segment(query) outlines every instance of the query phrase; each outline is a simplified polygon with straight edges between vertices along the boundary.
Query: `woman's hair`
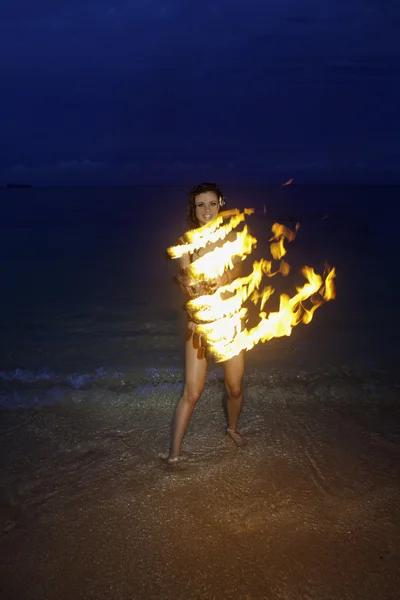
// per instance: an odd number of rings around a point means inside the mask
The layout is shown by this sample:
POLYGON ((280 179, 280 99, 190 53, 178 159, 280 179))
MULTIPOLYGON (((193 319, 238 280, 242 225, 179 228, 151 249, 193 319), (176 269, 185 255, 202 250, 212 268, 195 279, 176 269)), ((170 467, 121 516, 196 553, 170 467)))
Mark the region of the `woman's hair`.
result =
POLYGON ((202 193, 209 192, 214 192, 217 197, 219 208, 219 212, 223 207, 225 210, 225 200, 223 196, 222 192, 219 187, 214 183, 204 182, 197 185, 190 190, 188 205, 187 222, 191 228, 198 228, 199 224, 198 220, 196 216, 196 205, 195 200, 198 195, 202 193))

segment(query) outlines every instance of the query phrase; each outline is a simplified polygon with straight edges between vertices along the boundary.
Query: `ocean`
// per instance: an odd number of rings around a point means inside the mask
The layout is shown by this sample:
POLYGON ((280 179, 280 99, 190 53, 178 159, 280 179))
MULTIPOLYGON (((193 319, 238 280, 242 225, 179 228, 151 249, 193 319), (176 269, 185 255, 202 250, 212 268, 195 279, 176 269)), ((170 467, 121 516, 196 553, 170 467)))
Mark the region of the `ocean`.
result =
MULTIPOLYGON (((173 280, 178 266, 166 257, 166 250, 185 229, 187 188, 151 186, 125 188, 44 188, 1 190, 0 255, 0 403, 10 408, 58 402, 60 385, 83 390, 92 386, 112 388, 183 381, 184 297, 173 280)), ((264 374, 285 358, 286 369, 298 370, 314 359, 342 365, 349 361, 388 369, 395 357, 399 330, 396 316, 399 299, 399 284, 395 275, 397 255, 398 188, 366 186, 293 186, 283 188, 263 186, 226 186, 227 207, 253 207, 257 211, 247 222, 258 239, 257 254, 266 256, 271 226, 275 219, 293 227, 298 219, 301 223, 297 239, 289 245, 287 259, 293 269, 287 281, 277 283, 277 291, 293 291, 302 265, 307 263, 321 273, 326 260, 337 269, 337 300, 318 310, 312 323, 307 326, 299 326, 292 336, 262 344, 248 353, 248 373, 253 368, 264 374)))

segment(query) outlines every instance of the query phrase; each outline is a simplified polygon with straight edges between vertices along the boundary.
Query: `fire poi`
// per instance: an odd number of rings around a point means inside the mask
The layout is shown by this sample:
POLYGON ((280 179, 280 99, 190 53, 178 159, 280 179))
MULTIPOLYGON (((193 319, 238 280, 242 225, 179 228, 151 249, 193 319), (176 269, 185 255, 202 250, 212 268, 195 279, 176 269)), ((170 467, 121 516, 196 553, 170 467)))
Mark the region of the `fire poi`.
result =
POLYGON ((211 281, 228 269, 233 267, 233 258, 243 261, 251 254, 257 243, 257 239, 251 235, 246 224, 233 241, 228 240, 229 234, 245 221, 246 216, 253 214, 254 209, 244 209, 243 213, 237 209, 222 212, 211 222, 197 229, 188 231, 183 237, 185 243, 169 248, 168 253, 171 258, 176 259, 187 253, 191 253, 205 247, 210 243, 221 242, 224 243, 192 262, 186 271, 193 285, 202 284, 201 289, 206 292, 187 301, 186 308, 196 324, 196 333, 204 336, 209 353, 220 363, 238 354, 243 350, 249 350, 258 343, 267 341, 277 337, 290 336, 293 328, 300 323, 310 323, 317 308, 326 302, 335 298, 335 268, 326 267, 323 276, 315 273, 313 268, 304 265, 302 273, 306 281, 302 286, 296 288, 296 294, 291 297, 283 292, 280 296, 279 310, 275 312, 266 312, 266 303, 275 291, 271 285, 265 285, 261 288, 264 277, 271 278, 280 273, 283 277, 289 273, 290 265, 282 259, 286 254, 285 241, 293 241, 299 228, 298 223, 294 232, 279 222, 272 225, 272 236, 269 241, 272 260, 263 259, 254 262, 250 275, 238 278, 213 293, 207 293, 207 281, 211 281), (248 330, 248 309, 243 305, 249 299, 259 310, 259 322, 248 330), (304 304, 308 299, 311 306, 307 309, 304 304), (278 262, 277 267, 273 269, 273 260, 278 262))

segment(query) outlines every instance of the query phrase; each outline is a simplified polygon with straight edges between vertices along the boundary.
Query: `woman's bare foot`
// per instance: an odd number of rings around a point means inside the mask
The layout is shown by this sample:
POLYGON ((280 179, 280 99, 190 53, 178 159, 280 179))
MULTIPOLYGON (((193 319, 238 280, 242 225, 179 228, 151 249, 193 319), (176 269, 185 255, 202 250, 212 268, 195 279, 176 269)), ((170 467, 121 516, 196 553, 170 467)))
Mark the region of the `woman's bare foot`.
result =
POLYGON ((228 427, 226 431, 227 431, 227 433, 236 444, 240 447, 244 445, 246 443, 242 436, 241 436, 237 430, 234 430, 228 427))
POLYGON ((159 458, 166 464, 170 466, 173 466, 179 464, 181 460, 181 456, 173 456, 165 454, 159 454, 159 458))

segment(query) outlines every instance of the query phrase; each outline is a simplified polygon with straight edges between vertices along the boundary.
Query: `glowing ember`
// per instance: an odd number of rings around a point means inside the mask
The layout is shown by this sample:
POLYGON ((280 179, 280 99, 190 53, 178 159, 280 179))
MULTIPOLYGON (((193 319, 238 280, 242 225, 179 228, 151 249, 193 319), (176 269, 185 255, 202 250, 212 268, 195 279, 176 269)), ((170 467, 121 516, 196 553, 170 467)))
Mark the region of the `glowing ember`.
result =
MULTIPOLYGON (((310 323, 316 309, 325 302, 335 298, 335 289, 334 285, 335 269, 327 266, 323 276, 316 274, 312 268, 306 266, 301 270, 306 280, 302 287, 296 288, 297 293, 291 297, 281 293, 279 311, 267 313, 264 309, 267 301, 274 294, 274 289, 269 285, 260 290, 263 276, 272 277, 280 273, 285 276, 289 273, 290 267, 282 258, 286 254, 285 241, 293 241, 299 228, 297 223, 295 233, 282 224, 275 223, 272 227, 273 237, 269 240, 272 258, 280 261, 278 267, 273 271, 272 262, 264 259, 254 262, 251 274, 240 278, 220 288, 214 294, 205 294, 188 301, 186 308, 196 324, 196 332, 205 336, 208 348, 218 362, 229 359, 244 350, 248 350, 258 343, 267 341, 275 337, 289 336, 295 326, 302 322, 306 324, 310 323), (251 329, 246 328, 248 309, 243 305, 248 299, 259 307, 259 323, 251 329), (303 305, 308 299, 312 307, 307 308, 303 305)), ((215 220, 195 230, 188 231, 184 237, 186 243, 167 249, 171 258, 177 258, 187 253, 192 253, 220 241, 225 242, 191 263, 186 272, 191 281, 191 285, 212 280, 223 274, 224 270, 233 268, 234 261, 243 260, 250 255, 258 241, 250 234, 246 225, 238 233, 232 242, 226 237, 254 211, 246 208, 243 213, 237 210, 232 210, 219 213, 215 220), (229 217, 228 223, 223 222, 229 217)))

